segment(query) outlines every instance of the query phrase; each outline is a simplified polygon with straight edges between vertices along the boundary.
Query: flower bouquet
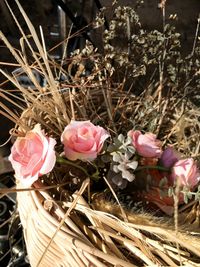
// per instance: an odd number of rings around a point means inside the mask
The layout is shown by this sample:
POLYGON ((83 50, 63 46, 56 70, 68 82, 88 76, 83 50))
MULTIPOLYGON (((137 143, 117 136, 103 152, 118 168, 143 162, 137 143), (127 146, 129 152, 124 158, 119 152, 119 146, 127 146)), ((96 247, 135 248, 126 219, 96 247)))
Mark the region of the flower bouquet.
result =
MULTIPOLYGON (((194 106, 191 102, 184 106, 185 102, 180 102, 177 93, 173 93, 170 99, 170 103, 175 113, 170 119, 171 110, 167 108, 168 100, 160 94, 161 87, 155 90, 153 96, 142 94, 137 96, 124 87, 124 82, 118 83, 112 79, 114 70, 107 57, 97 54, 91 45, 87 44, 83 50, 74 53, 65 67, 56 63, 47 53, 45 46, 41 44, 33 26, 18 1, 16 1, 26 22, 38 52, 34 52, 29 40, 20 27, 23 38, 32 53, 33 63, 28 64, 25 52, 15 50, 1 32, 1 38, 10 50, 22 69, 32 81, 34 88, 24 88, 18 81, 17 77, 1 71, 22 93, 24 103, 15 105, 23 111, 19 117, 13 111, 9 111, 9 117, 16 122, 16 126, 12 133, 13 144, 9 158, 15 172, 18 207, 31 267, 42 266, 46 267, 57 266, 127 266, 199 266, 200 253, 199 224, 199 215, 200 173, 194 156, 185 155, 186 149, 177 129, 181 120, 180 111, 184 109, 185 118, 193 118, 192 125, 196 127, 199 123, 190 112, 194 106), (46 82, 44 86, 40 85, 33 74, 33 69, 41 74, 46 82), (85 74, 87 63, 92 65, 89 76, 85 74), (79 69, 72 77, 72 68, 79 69)), ((198 135, 194 135, 187 143, 191 151, 195 150, 194 140, 198 141, 198 135)), ((118 9, 116 14, 124 11, 126 22, 130 9, 118 9)))

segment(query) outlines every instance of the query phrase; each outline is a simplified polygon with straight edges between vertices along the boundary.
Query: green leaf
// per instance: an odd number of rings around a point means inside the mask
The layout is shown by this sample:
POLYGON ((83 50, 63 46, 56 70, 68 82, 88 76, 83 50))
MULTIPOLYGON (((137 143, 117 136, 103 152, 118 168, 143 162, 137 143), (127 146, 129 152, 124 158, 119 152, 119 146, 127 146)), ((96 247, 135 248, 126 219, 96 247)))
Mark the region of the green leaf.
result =
MULTIPOLYGON (((129 136, 128 135, 125 143, 127 145, 131 145, 132 143, 132 138, 129 136)), ((132 147, 133 147, 133 146, 132 145, 132 147)))
POLYGON ((107 151, 111 153, 117 150, 116 146, 114 144, 110 144, 107 149, 107 151))
POLYGON ((118 136, 118 140, 123 144, 125 140, 125 136, 124 138, 123 134, 121 134, 118 136))
POLYGON ((165 177, 164 177, 160 180, 159 185, 159 187, 162 188, 166 185, 167 185, 168 181, 169 180, 165 177))
POLYGON ((124 155, 125 160, 129 160, 132 156, 132 153, 128 152, 130 151, 126 151, 125 150, 124 155))
POLYGON ((135 170, 138 166, 138 162, 137 161, 133 161, 129 163, 128 162, 127 166, 132 169, 135 170))
POLYGON ((133 146, 128 146, 127 149, 132 155, 134 155, 136 150, 135 149, 133 146))
POLYGON ((173 187, 169 187, 168 190, 168 196, 171 197, 173 196, 174 190, 173 192, 173 187))
POLYGON ((125 170, 123 171, 122 172, 122 176, 123 178, 129 180, 127 181, 131 182, 135 179, 135 175, 128 171, 129 170, 125 170))
POLYGON ((115 138, 114 139, 114 144, 116 148, 119 148, 122 144, 117 137, 115 138))
POLYGON ((188 199, 192 200, 190 199, 192 199, 192 194, 193 193, 189 192, 187 194, 188 199))
POLYGON ((116 162, 121 162, 121 155, 120 157, 119 153, 115 152, 113 154, 113 161, 116 162))
POLYGON ((184 200, 185 204, 188 204, 188 197, 186 193, 184 193, 184 200))
POLYGON ((126 170, 127 169, 125 164, 122 163, 118 165, 118 170, 120 170, 122 172, 126 170))
POLYGON ((113 168, 112 168, 115 173, 119 173, 118 165, 113 165, 113 168))
POLYGON ((111 156, 107 154, 103 154, 101 157, 101 160, 105 163, 107 163, 111 161, 111 156))
POLYGON ((195 195, 195 201, 200 200, 200 195, 198 191, 195 195))

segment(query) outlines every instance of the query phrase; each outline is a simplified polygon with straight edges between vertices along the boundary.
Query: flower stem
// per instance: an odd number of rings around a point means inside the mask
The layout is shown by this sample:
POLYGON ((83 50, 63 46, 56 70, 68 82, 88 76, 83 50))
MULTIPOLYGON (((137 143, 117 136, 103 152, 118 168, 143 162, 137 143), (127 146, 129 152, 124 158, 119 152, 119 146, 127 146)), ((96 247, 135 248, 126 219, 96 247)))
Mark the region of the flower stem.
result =
POLYGON ((170 170, 170 169, 165 167, 159 166, 150 166, 146 165, 148 166, 141 166, 136 169, 135 172, 138 171, 146 169, 157 169, 157 170, 169 172, 170 170))
POLYGON ((79 169, 84 172, 87 176, 89 176, 88 172, 82 167, 77 164, 70 161, 66 159, 61 157, 57 157, 57 160, 56 160, 58 163, 70 165, 79 169))
POLYGON ((90 177, 96 180, 97 180, 96 173, 92 175, 89 174, 86 169, 82 167, 76 163, 73 162, 66 159, 62 157, 57 157, 56 161, 59 163, 63 164, 70 165, 80 170, 88 177, 90 177))

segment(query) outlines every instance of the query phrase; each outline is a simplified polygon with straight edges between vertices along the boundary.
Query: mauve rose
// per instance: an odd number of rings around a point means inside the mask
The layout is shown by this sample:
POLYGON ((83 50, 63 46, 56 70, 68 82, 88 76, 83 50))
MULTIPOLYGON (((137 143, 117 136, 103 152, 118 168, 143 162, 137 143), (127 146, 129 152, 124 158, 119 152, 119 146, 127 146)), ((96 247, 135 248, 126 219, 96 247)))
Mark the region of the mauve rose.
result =
POLYGON ((160 160, 163 166, 167 168, 169 168, 173 167, 173 166, 180 158, 180 157, 179 153, 172 148, 173 147, 169 147, 165 149, 162 154, 160 160))
POLYGON ((184 159, 177 161, 174 165, 172 169, 172 173, 170 179, 171 177, 171 182, 173 182, 177 179, 179 179, 179 182, 181 186, 186 186, 190 188, 190 189, 194 187, 200 180, 200 174, 195 161, 191 158, 187 158, 189 159, 184 159))
POLYGON ((49 173, 53 168, 56 161, 56 157, 54 148, 56 141, 52 138, 47 137, 44 132, 38 123, 34 128, 34 129, 26 133, 25 137, 18 137, 13 145, 11 149, 11 153, 9 159, 15 172, 16 179, 20 180, 23 185, 28 187, 32 185, 41 175, 49 173))
POLYGON ((69 160, 74 160, 72 161, 79 159, 83 161, 91 161, 95 159, 100 152, 103 146, 105 140, 110 136, 107 131, 103 128, 102 127, 93 125, 90 121, 71 121, 69 125, 65 127, 65 128, 61 136, 61 140, 64 145, 64 149, 65 155, 69 160))
POLYGON ((132 139, 132 143, 134 147, 139 155, 145 157, 160 158, 162 153, 161 145, 161 141, 155 138, 157 137, 152 133, 147 133, 143 134, 139 131, 134 131, 132 130, 128 132, 128 134, 132 139))

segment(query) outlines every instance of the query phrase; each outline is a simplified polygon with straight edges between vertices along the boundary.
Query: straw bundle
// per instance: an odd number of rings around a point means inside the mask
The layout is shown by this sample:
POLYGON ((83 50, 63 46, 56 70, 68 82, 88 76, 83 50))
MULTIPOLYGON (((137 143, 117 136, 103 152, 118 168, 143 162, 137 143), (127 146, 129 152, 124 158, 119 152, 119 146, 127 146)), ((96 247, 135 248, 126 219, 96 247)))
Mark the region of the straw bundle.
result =
MULTIPOLYGON (((17 192, 18 208, 23 228, 29 258, 32 267, 41 266, 47 267, 56 266, 154 266, 199 266, 200 252, 200 241, 198 237, 199 225, 199 203, 194 200, 180 207, 176 204, 173 218, 165 215, 159 216, 143 211, 138 212, 129 211, 127 202, 121 204, 119 200, 120 194, 115 193, 105 174, 101 174, 102 184, 96 186, 96 181, 91 179, 90 171, 94 171, 94 166, 83 162, 81 166, 68 162, 68 167, 57 164, 51 173, 43 176, 28 189, 18 181, 16 190, 17 192)), ((42 46, 33 26, 17 0, 16 2, 28 26, 38 52, 34 51, 30 43, 13 14, 12 14, 23 36, 22 51, 17 51, 13 48, 4 35, 0 33, 1 38, 7 46, 23 71, 31 80, 35 89, 25 88, 18 82, 17 77, 1 71, 19 90, 23 97, 22 103, 18 104, 10 100, 21 112, 20 116, 1 105, 8 117, 16 123, 16 127, 12 133, 14 137, 24 137, 38 122, 48 135, 57 140, 56 154, 62 153, 62 146, 60 142, 60 136, 64 128, 72 120, 89 120, 104 127, 114 136, 118 133, 125 133, 133 127, 155 132, 165 144, 173 144, 178 150, 186 155, 198 156, 200 148, 196 144, 200 142, 198 133, 200 109, 191 102, 180 98, 180 94, 175 90, 168 96, 160 94, 165 83, 156 84, 152 90, 146 90, 137 97, 125 88, 125 81, 119 83, 112 81, 113 67, 108 63, 107 58, 96 53, 89 43, 82 52, 75 53, 69 60, 67 66, 54 62, 48 55, 43 41, 42 46), (38 71, 46 81, 46 85, 41 87, 32 71, 38 71), (33 63, 29 63, 26 56, 23 41, 30 50, 33 63), (89 75, 84 75, 87 63, 93 66, 89 75), (186 133, 189 128, 191 132, 191 138, 186 133), (75 75, 71 75, 75 67, 76 71, 75 75)), ((141 199, 143 196, 137 187, 134 194, 141 199)), ((2 92, 2 97, 9 98, 2 92)))

